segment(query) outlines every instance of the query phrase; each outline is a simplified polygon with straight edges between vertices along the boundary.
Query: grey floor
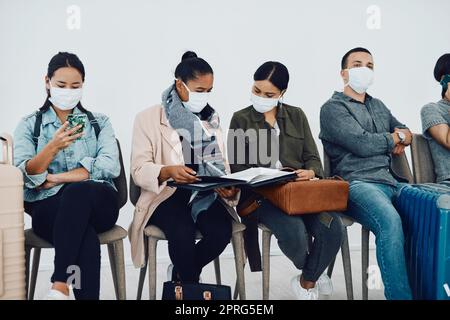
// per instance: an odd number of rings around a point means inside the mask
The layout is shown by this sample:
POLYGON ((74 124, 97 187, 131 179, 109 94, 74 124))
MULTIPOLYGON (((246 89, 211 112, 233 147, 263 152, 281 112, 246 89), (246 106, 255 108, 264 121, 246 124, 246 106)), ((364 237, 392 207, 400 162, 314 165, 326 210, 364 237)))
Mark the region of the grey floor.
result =
MULTIPOLYGON (((270 299, 279 300, 293 300, 294 296, 290 288, 290 279, 298 273, 296 269, 290 261, 282 255, 276 254, 271 256, 271 266, 270 299)), ((341 257, 339 252, 332 278, 334 289, 334 294, 330 297, 321 297, 322 299, 341 300, 346 299, 346 292, 341 257)), ((247 299, 258 300, 262 298, 261 283, 261 272, 251 272, 247 266, 245 275, 246 279, 246 287, 247 299)), ((351 251, 353 282, 355 299, 361 299, 361 256, 359 251, 351 251)), ((108 264, 103 264, 101 275, 101 299, 115 299, 114 290, 112 283, 111 273, 108 264)), ((234 259, 229 257, 221 257, 221 261, 222 283, 234 287, 235 280, 234 259)), ((127 299, 135 299, 139 274, 139 270, 135 269, 132 265, 127 265, 126 269, 127 273, 127 299)), ((40 270, 38 277, 35 299, 40 299, 44 298, 50 286, 49 281, 51 274, 51 270, 40 270)), ((161 296, 162 283, 166 280, 166 269, 169 263, 166 258, 158 263, 157 296, 161 296)), ((375 278, 373 289, 369 289, 369 299, 375 299, 379 300, 384 299, 383 288, 380 280, 375 278)), ((211 264, 204 268, 202 275, 202 281, 206 283, 214 283, 215 281, 213 264, 211 264)), ((375 250, 371 250, 370 255, 370 268, 376 268, 375 250)), ((148 299, 148 287, 146 281, 144 286, 143 299, 148 299)))

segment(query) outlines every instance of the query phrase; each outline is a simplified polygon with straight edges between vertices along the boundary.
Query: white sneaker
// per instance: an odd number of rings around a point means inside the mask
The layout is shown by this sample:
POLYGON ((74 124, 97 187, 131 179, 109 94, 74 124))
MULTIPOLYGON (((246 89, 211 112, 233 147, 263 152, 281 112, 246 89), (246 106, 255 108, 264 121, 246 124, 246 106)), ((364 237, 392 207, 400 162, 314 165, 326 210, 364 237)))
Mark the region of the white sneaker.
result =
POLYGON ((48 293, 45 299, 46 300, 69 300, 69 297, 71 296, 68 296, 57 290, 53 289, 51 289, 48 293))
POLYGON ((333 294, 333 287, 331 279, 330 279, 326 273, 323 273, 319 278, 316 283, 316 285, 318 288, 318 293, 322 295, 326 295, 329 296, 333 294))
POLYGON ((318 300, 319 296, 318 290, 316 285, 314 288, 308 289, 304 289, 300 284, 300 279, 301 275, 300 275, 293 277, 291 281, 291 287, 298 301, 299 300, 318 300))
MULTIPOLYGON (((316 286, 320 295, 324 295, 328 296, 332 295, 333 291, 333 287, 331 279, 328 277, 326 273, 323 273, 319 278, 316 283, 316 286)), ((300 277, 301 275, 303 273, 300 273, 300 277)))

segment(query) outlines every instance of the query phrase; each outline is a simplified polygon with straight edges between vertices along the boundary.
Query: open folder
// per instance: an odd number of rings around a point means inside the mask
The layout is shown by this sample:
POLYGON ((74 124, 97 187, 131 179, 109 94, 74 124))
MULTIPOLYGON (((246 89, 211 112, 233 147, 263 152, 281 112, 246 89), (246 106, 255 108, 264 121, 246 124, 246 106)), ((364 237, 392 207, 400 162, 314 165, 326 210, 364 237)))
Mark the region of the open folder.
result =
POLYGON ((285 181, 295 180, 297 176, 295 172, 288 172, 275 169, 265 168, 257 167, 259 168, 252 168, 231 174, 220 176, 197 176, 202 180, 192 184, 179 184, 174 181, 169 181, 168 186, 188 189, 198 191, 205 191, 220 188, 235 186, 259 187, 285 181))

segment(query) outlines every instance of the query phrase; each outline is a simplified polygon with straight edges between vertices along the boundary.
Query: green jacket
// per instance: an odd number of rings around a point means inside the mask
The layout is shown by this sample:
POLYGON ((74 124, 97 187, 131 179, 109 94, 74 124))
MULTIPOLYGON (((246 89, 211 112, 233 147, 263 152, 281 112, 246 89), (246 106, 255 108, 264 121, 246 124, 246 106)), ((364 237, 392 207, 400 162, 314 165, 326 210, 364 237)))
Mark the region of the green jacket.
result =
MULTIPOLYGON (((290 167, 296 169, 302 169, 313 170, 317 177, 323 178, 323 171, 318 150, 312 135, 307 118, 303 111, 299 108, 283 104, 279 109, 276 117, 278 125, 280 129, 279 144, 279 159, 284 167, 290 167)), ((270 131, 271 127, 265 120, 264 115, 256 111, 252 106, 250 106, 234 113, 230 125, 230 130, 228 138, 228 146, 229 160, 232 172, 238 172, 253 167, 270 167, 270 163, 263 161, 266 153, 265 151, 263 155, 259 154, 260 147, 261 139, 265 139, 267 148, 266 150, 270 150, 271 144, 271 140, 268 134, 259 134, 261 128, 270 131), (241 141, 245 141, 245 161, 240 161, 238 150, 241 141), (241 129, 245 132, 249 129, 255 130, 258 134, 244 137, 234 130, 241 129), (257 150, 253 148, 257 148, 258 152, 257 161, 251 159, 250 151, 257 150)))
MULTIPOLYGON (((269 150, 273 139, 269 139, 270 135, 264 132, 270 132, 271 127, 265 120, 264 115, 258 112, 251 106, 234 113, 232 118, 228 135, 228 159, 233 173, 253 167, 270 167, 271 163, 266 161, 266 154, 270 154, 269 150), (266 145, 266 149, 260 154, 260 142, 262 146, 266 145), (249 129, 259 134, 247 134, 249 129), (261 135, 259 129, 265 129, 261 135)), ((279 154, 274 157, 280 161, 283 167, 290 167, 296 169, 304 169, 313 170, 317 177, 323 178, 323 171, 320 157, 305 114, 300 108, 283 104, 278 110, 276 118, 280 130, 279 139, 279 154)), ((246 226, 244 237, 245 248, 248 258, 251 271, 261 271, 261 256, 258 239, 258 220, 251 215, 241 219, 246 226)), ((245 201, 253 191, 243 187, 240 201, 245 201)))

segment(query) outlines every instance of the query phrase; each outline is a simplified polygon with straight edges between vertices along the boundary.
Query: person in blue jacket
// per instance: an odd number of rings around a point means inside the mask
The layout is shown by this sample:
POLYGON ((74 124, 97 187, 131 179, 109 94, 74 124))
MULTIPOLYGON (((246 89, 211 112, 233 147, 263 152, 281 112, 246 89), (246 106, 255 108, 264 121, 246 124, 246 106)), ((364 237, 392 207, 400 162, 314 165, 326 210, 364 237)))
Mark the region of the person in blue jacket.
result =
POLYGON ((71 284, 76 299, 98 299, 100 290, 100 244, 97 234, 107 231, 114 226, 118 217, 118 192, 112 180, 120 175, 119 151, 111 124, 107 116, 90 112, 82 107, 81 102, 85 71, 83 64, 74 53, 60 52, 51 59, 45 81, 47 96, 44 104, 39 111, 22 119, 15 130, 14 163, 23 172, 25 211, 31 216, 33 231, 40 237, 51 243, 55 248, 54 271, 51 280, 53 284, 47 296, 51 300, 64 300, 69 298, 69 287, 71 284), (69 115, 86 119, 84 129, 82 123, 72 128, 67 121, 69 115), (68 283, 68 279, 74 279, 74 283, 68 283))

